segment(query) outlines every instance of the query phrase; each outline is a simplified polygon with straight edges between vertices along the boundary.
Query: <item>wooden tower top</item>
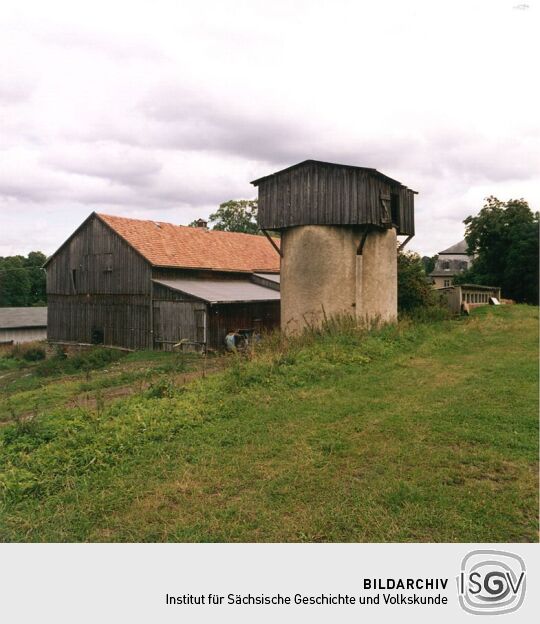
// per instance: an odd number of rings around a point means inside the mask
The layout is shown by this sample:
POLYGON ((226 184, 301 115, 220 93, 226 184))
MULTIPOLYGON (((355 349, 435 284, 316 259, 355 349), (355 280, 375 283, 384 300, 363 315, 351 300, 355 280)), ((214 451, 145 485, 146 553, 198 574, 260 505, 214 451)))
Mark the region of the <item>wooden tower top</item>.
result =
POLYGON ((331 163, 313 160, 307 160, 256 180, 251 183, 258 187, 259 198, 258 211, 258 223, 262 230, 278 230, 301 225, 369 225, 382 228, 395 227, 399 235, 414 236, 414 197, 416 193, 399 182, 371 168, 331 163))

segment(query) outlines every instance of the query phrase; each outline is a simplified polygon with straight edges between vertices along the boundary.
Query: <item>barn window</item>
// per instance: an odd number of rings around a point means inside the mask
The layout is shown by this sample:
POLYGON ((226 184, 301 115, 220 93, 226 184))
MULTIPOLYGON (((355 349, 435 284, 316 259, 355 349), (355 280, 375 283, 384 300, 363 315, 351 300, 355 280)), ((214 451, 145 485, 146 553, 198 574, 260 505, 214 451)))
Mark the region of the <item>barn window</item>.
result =
POLYGON ((76 269, 72 269, 71 274, 71 276, 73 291, 76 295, 77 292, 77 271, 76 269))

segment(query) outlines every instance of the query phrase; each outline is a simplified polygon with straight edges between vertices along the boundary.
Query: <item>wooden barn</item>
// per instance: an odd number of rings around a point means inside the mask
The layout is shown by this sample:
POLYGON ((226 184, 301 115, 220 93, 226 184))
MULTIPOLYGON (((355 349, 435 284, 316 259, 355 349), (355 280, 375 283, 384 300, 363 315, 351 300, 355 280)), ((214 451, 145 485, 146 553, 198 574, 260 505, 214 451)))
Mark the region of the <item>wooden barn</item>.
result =
POLYGON ((52 342, 83 344, 101 344, 132 349, 152 349, 169 350, 180 341, 214 349, 222 348, 228 331, 270 329, 279 326, 279 278, 280 258, 273 244, 263 236, 207 230, 203 221, 200 227, 186 227, 156 221, 138 220, 92 213, 58 250, 46 261, 48 308, 48 340, 52 342))

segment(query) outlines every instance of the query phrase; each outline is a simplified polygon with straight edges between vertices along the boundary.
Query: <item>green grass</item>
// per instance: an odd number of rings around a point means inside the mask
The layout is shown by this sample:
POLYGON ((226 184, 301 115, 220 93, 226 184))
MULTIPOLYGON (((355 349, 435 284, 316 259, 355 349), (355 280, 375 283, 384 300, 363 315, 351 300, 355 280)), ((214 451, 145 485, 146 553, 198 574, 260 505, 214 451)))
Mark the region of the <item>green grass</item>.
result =
POLYGON ((176 375, 196 369, 200 364, 198 356, 191 354, 179 354, 167 352, 140 352, 127 354, 122 352, 103 349, 95 349, 80 355, 62 359, 55 357, 39 363, 28 363, 12 358, 0 357, 0 371, 3 362, 16 364, 4 370, 11 371, 0 376, 0 425, 14 419, 42 413, 58 406, 78 404, 82 401, 86 403, 91 399, 95 402, 96 394, 111 388, 110 394, 119 394, 117 390, 126 389, 125 394, 131 394, 155 382, 156 377, 165 374, 176 375))
MULTIPOLYGON (((438 541, 488 542, 537 541, 538 522, 538 308, 522 306, 481 307, 468 319, 422 323, 408 321, 367 334, 347 327, 285 343, 276 337, 251 359, 232 357, 227 370, 181 385, 167 369, 154 378, 153 385, 113 402, 98 401, 88 409, 51 403, 33 419, 21 419, 0 429, 0 539, 7 541, 438 541)), ((134 354, 142 366, 146 355, 134 354)))

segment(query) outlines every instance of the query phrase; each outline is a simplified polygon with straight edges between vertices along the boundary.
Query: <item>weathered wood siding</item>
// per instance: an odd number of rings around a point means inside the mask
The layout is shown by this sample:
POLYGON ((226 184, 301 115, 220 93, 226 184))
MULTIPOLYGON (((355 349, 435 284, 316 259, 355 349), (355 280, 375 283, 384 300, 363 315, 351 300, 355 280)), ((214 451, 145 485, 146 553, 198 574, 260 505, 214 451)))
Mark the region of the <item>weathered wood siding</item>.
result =
POLYGON ((152 340, 150 303, 151 299, 151 269, 147 262, 142 258, 119 236, 94 216, 85 222, 51 260, 47 266, 48 320, 48 340, 91 343, 96 331, 103 332, 103 344, 134 349, 151 348, 152 340))
POLYGON ((145 349, 151 347, 151 328, 149 298, 141 295, 103 295, 90 294, 86 295, 48 295, 49 316, 47 337, 51 341, 62 341, 82 343, 92 343, 93 331, 103 331, 103 345, 118 346, 131 349, 145 349))
POLYGON ((120 237, 96 217, 92 217, 77 231, 67 243, 53 258, 47 266, 47 293, 67 295, 78 294, 111 294, 150 295, 150 279, 151 270, 149 264, 120 237))
POLYGON ((172 350, 173 345, 183 341, 204 343, 205 339, 203 322, 198 326, 199 320, 203 320, 201 315, 206 313, 206 304, 184 301, 159 301, 154 303, 154 338, 156 348, 162 350, 172 350))
POLYGON ((213 280, 217 279, 224 280, 231 280, 246 279, 246 272, 221 271, 217 271, 205 269, 198 270, 196 269, 180 269, 172 268, 154 267, 152 270, 152 279, 165 280, 184 278, 206 280, 204 279, 213 280))
POLYGON ((291 169, 260 180, 257 184, 259 194, 258 215, 258 223, 261 228, 270 230, 303 225, 367 225, 384 226, 384 210, 380 196, 395 194, 400 198, 399 221, 396 225, 399 234, 414 234, 414 193, 397 183, 392 183, 385 176, 360 169, 317 163, 310 163, 291 169))

